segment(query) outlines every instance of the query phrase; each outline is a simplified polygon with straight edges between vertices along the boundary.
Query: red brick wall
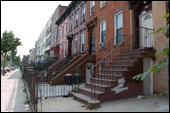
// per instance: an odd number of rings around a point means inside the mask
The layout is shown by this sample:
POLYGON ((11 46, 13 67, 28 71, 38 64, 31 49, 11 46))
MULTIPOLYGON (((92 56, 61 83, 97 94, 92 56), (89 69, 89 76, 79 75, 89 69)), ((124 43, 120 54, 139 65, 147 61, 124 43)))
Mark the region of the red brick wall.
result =
MULTIPOLYGON (((94 12, 94 16, 96 16, 97 17, 96 32, 96 40, 95 47, 96 45, 96 50, 97 52, 99 48, 100 38, 100 24, 101 20, 106 19, 106 46, 111 39, 113 40, 112 43, 113 45, 114 37, 114 14, 115 14, 120 11, 124 12, 123 13, 123 35, 130 35, 130 10, 128 8, 128 3, 124 1, 106 1, 106 6, 101 9, 100 8, 100 1, 95 1, 94 12)), ((87 23, 93 16, 90 16, 90 1, 88 1, 87 4, 87 23)), ((109 51, 105 49, 99 51, 103 53, 101 55, 100 53, 100 57, 104 57, 106 55, 106 51, 109 51)), ((98 59, 99 55, 98 55, 97 54, 96 59, 98 59)), ((125 38, 124 39, 125 41, 125 38)))

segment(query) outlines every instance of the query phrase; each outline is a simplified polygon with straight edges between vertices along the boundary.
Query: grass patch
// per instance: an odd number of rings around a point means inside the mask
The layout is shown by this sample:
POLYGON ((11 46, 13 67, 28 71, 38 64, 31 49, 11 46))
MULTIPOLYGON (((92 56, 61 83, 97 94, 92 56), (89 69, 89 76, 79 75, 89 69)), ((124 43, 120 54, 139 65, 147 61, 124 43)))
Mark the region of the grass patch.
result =
POLYGON ((74 92, 78 92, 79 91, 78 88, 74 88, 73 91, 74 92))
POLYGON ((88 109, 92 110, 98 108, 96 106, 92 104, 88 104, 87 106, 87 110, 88 109))
POLYGON ((27 98, 24 102, 24 104, 29 104, 30 102, 29 98, 28 100, 27 98))
POLYGON ((74 100, 76 100, 76 97, 74 96, 71 98, 74 100))
POLYGON ((23 92, 26 92, 26 88, 25 89, 24 87, 23 92))

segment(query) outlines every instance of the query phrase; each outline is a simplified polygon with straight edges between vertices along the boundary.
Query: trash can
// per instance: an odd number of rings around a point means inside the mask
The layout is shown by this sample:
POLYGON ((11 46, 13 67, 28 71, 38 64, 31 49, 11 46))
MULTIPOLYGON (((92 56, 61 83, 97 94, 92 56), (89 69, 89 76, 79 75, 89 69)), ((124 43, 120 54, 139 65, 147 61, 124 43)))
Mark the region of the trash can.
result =
POLYGON ((75 74, 74 77, 74 83, 76 84, 80 84, 81 83, 81 79, 80 74, 75 74))
POLYGON ((65 77, 66 85, 72 85, 72 74, 66 74, 65 77))

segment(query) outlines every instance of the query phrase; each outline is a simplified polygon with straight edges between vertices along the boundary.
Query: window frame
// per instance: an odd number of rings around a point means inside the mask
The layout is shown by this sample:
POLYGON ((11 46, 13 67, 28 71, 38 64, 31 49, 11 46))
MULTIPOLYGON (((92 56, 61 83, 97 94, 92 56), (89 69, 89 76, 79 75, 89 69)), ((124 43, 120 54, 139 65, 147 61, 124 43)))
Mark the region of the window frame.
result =
MULTIPOLYGON (((115 45, 120 44, 118 41, 117 36, 117 16, 120 14, 122 14, 122 28, 121 26, 122 32, 122 37, 123 35, 123 11, 122 10, 114 14, 114 43, 115 45)), ((122 41, 121 44, 123 41, 123 36, 122 38, 122 41)), ((120 29, 120 28, 119 27, 119 29, 120 29)))
POLYGON ((65 41, 64 44, 64 57, 66 57, 66 56, 67 52, 66 54, 67 45, 67 41, 65 41))
POLYGON ((86 8, 84 4, 81 8, 81 22, 84 22, 85 20, 86 12, 86 8))
POLYGON ((73 31, 72 30, 73 22, 73 17, 71 15, 69 18, 69 32, 73 31))
POLYGON ((78 36, 77 38, 78 34, 75 34, 74 41, 74 54, 78 53, 77 52, 77 44, 78 36))
POLYGON ((100 46, 101 48, 101 44, 104 43, 104 47, 106 43, 106 32, 107 28, 106 27, 107 27, 106 23, 106 19, 105 19, 101 21, 100 24, 100 46), (104 32, 104 29, 103 24, 105 23, 105 40, 104 42, 101 41, 104 40, 103 38, 104 38, 103 36, 104 34, 101 33, 104 32))
POLYGON ((84 52, 85 51, 85 32, 84 31, 81 32, 81 43, 80 43, 80 52, 84 52), (82 38, 83 38, 83 41, 82 41, 82 38), (82 44, 84 45, 82 46, 82 44), (82 43, 82 42, 84 42, 82 43), (84 47, 82 48, 82 47, 84 47), (83 49, 83 50, 82 49, 83 49))
POLYGON ((78 9, 75 13, 75 24, 74 22, 75 26, 74 25, 75 28, 78 27, 78 18, 79 20, 78 9))
POLYGON ((101 9, 106 6, 106 1, 100 1, 100 9, 101 9))
POLYGON ((94 11, 95 1, 90 1, 90 16, 94 15, 94 11), (93 11, 92 13, 92 9, 93 7, 93 11), (94 3, 93 4, 93 2, 94 2, 94 3))

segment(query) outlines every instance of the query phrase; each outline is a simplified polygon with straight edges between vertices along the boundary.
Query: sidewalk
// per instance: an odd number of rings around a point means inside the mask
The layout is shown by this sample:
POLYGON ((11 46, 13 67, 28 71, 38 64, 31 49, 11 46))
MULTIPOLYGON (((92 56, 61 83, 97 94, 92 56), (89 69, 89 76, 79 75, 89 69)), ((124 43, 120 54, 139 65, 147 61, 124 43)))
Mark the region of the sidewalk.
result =
POLYGON ((41 102, 39 101, 38 107, 38 111, 41 112, 41 111, 46 112, 168 112, 169 110, 169 99, 163 97, 160 99, 157 97, 155 97, 147 96, 146 99, 140 99, 134 98, 124 99, 107 102, 102 103, 100 108, 92 110, 93 111, 86 109, 85 105, 71 98, 72 97, 66 98, 60 97, 48 99, 43 100, 42 103, 42 109, 41 106, 41 102))
POLYGON ((24 105, 23 105, 26 98, 26 94, 22 91, 24 85, 21 77, 21 73, 19 69, 16 70, 6 74, 8 75, 6 76, 1 76, 1 112, 25 112, 25 108, 24 105))

